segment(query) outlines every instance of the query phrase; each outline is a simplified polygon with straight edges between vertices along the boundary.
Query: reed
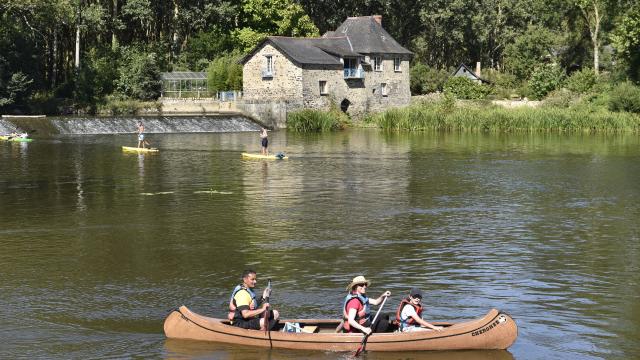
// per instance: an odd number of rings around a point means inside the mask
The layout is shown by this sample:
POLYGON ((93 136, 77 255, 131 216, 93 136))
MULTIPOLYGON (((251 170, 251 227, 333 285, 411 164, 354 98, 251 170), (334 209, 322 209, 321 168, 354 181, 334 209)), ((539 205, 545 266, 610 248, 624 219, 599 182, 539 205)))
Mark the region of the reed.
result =
POLYGON ((333 111, 324 111, 308 109, 295 111, 288 114, 286 122, 288 130, 304 133, 311 132, 327 132, 342 129, 346 124, 348 120, 344 114, 333 111))
POLYGON ((371 116, 366 120, 377 124, 381 129, 396 130, 457 130, 503 132, 576 132, 580 131, 597 132, 640 132, 640 116, 634 114, 622 112, 611 112, 603 109, 584 106, 569 108, 529 108, 507 109, 493 106, 483 107, 444 107, 439 104, 418 104, 407 107, 392 109, 371 116))

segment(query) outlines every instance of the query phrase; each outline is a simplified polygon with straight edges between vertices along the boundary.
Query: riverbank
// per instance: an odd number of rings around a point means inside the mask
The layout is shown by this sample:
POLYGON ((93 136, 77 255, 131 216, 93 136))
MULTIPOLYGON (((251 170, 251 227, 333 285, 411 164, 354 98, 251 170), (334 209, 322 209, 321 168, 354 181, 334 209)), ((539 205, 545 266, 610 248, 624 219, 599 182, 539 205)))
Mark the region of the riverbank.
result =
POLYGON ((404 108, 396 108, 366 117, 365 122, 387 130, 408 130, 415 131, 432 129, 437 130, 449 130, 508 132, 516 131, 525 132, 640 132, 640 115, 626 112, 613 112, 601 107, 587 105, 568 107, 537 106, 532 108, 528 106, 507 108, 486 102, 469 102, 462 105, 451 99, 445 99, 437 102, 419 102, 404 108))

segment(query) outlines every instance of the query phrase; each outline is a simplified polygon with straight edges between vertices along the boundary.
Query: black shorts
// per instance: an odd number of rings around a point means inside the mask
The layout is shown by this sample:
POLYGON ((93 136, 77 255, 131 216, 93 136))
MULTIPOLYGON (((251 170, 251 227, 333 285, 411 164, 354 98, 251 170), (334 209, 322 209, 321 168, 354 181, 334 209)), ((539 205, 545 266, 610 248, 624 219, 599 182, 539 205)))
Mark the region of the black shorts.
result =
MULTIPOLYGON (((260 330, 260 319, 264 316, 262 315, 258 317, 246 320, 244 319, 233 319, 233 325, 242 328, 247 329, 260 330)), ((269 322, 269 329, 273 329, 279 321, 274 319, 273 309, 268 311, 270 311, 269 322)))
POLYGON ((233 324, 233 325, 241 328, 248 329, 259 330, 260 328, 260 318, 253 318, 248 320, 242 319, 234 319, 233 324))
POLYGON ((261 143, 263 148, 264 147, 266 148, 268 145, 268 138, 262 138, 261 143))

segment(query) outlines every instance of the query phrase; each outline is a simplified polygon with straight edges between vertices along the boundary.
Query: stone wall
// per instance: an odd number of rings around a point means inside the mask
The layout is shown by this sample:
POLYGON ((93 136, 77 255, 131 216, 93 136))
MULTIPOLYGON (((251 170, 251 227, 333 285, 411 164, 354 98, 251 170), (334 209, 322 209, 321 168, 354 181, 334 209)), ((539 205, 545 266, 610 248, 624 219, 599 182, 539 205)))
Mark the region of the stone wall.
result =
POLYGON ((305 108, 326 109, 331 101, 340 106, 341 102, 346 99, 350 104, 347 112, 357 118, 371 112, 382 111, 390 107, 407 106, 411 100, 410 88, 409 57, 402 58, 399 72, 394 70, 394 56, 383 56, 382 71, 375 71, 369 66, 365 68, 364 79, 344 79, 343 69, 329 66, 305 66, 302 76, 303 88, 303 104, 305 108), (320 94, 319 81, 327 81, 327 95, 320 94), (387 93, 383 96, 381 87, 383 83, 387 85, 387 93))
POLYGON ((213 98, 182 99, 170 98, 160 98, 159 101, 162 105, 161 110, 161 114, 200 114, 215 113, 238 112, 235 101, 220 101, 213 98))
POLYGON ((296 65, 276 48, 267 42, 243 65, 243 98, 247 101, 253 101, 257 100, 264 101, 302 101, 302 69, 296 65), (273 64, 273 77, 263 77, 263 72, 266 68, 266 55, 272 56, 273 64))

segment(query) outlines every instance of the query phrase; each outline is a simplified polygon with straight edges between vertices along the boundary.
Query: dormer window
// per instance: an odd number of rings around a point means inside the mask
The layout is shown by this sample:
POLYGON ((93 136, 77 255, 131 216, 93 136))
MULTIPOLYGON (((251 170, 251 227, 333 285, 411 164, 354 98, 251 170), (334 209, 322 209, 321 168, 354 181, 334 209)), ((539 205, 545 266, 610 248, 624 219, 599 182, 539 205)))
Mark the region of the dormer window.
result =
POLYGON ((373 59, 373 67, 374 71, 381 71, 383 70, 382 65, 382 57, 380 56, 374 56, 373 59))

